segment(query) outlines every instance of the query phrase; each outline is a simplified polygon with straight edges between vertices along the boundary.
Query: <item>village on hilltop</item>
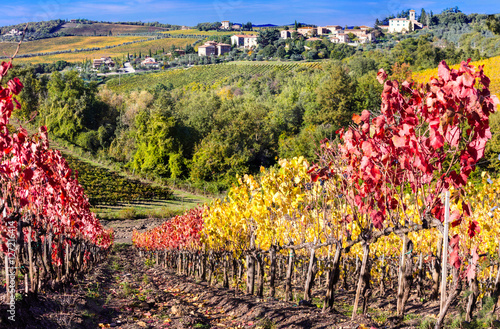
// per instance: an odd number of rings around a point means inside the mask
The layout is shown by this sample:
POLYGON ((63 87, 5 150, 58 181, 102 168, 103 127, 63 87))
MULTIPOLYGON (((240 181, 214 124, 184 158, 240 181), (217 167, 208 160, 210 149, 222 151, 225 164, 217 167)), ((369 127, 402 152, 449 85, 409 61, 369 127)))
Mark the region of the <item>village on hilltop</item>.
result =
MULTIPOLYGON (((279 38, 285 40, 289 39, 296 40, 301 39, 304 43, 319 41, 329 42, 337 44, 345 44, 351 46, 358 46, 362 44, 368 44, 376 42, 376 36, 380 34, 380 30, 394 34, 404 34, 419 29, 424 29, 428 27, 416 20, 415 10, 409 10, 408 17, 393 18, 388 20, 389 25, 378 25, 374 28, 364 25, 350 27, 337 25, 313 26, 302 26, 296 23, 294 27, 286 26, 279 31, 279 38), (379 31, 377 35, 377 28, 379 31)), ((230 45, 227 38, 226 43, 210 40, 205 42, 197 47, 194 51, 201 57, 217 57, 225 55, 229 53, 234 49, 241 49, 247 51, 251 51, 259 48, 259 36, 257 31, 250 34, 243 34, 242 29, 245 25, 237 23, 232 23, 228 20, 223 20, 217 28, 220 31, 235 31, 237 34, 230 35, 230 45)), ((163 65, 161 61, 151 56, 146 56, 142 58, 133 58, 129 58, 134 65, 143 69, 156 69, 163 65)), ((94 59, 92 67, 95 70, 105 71, 114 68, 115 64, 111 58, 107 57, 94 59)), ((186 51, 182 49, 173 49, 169 52, 162 55, 172 58, 186 55, 186 51)), ((8 33, 15 34, 20 32, 14 30, 8 33)), ((182 26, 182 30, 187 30, 188 26, 182 26)), ((307 45, 304 45, 305 50, 310 49, 307 45)), ((266 29, 272 29, 275 27, 270 27, 266 29)))
MULTIPOLYGON (((371 43, 376 40, 373 28, 363 25, 351 28, 343 27, 339 25, 328 25, 315 27, 309 26, 301 27, 291 30, 287 28, 279 32, 282 39, 288 39, 300 36, 305 37, 305 42, 314 41, 322 41, 323 36, 333 43, 343 43, 355 46, 366 43, 371 43), (354 36, 356 40, 350 40, 354 36)), ((203 45, 198 47, 198 56, 220 56, 229 52, 232 45, 238 48, 251 49, 258 47, 257 39, 257 35, 234 34, 231 38, 231 45, 209 41, 203 45)), ((390 33, 406 33, 418 29, 426 28, 415 19, 415 10, 409 10, 409 18, 394 18, 389 20, 389 25, 380 25, 377 27, 390 33)), ((227 20, 221 22, 220 29, 227 30, 237 30, 241 29, 242 24, 231 24, 227 20)))

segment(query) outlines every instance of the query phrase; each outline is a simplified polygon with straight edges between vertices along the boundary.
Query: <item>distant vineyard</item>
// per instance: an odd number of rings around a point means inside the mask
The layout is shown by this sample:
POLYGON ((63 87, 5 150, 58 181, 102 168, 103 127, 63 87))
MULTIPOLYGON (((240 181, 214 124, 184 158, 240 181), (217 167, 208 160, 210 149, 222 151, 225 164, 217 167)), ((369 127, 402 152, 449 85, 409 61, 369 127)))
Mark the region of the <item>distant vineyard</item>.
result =
POLYGON ((73 23, 65 23, 62 27, 58 32, 62 32, 67 34, 76 35, 90 36, 95 35, 108 35, 110 31, 114 35, 126 33, 136 33, 155 32, 159 32, 167 29, 164 28, 147 26, 135 25, 119 24, 97 23, 89 24, 73 23))
MULTIPOLYGON (((70 62, 81 62, 85 60, 89 60, 105 56, 116 57, 121 57, 130 54, 142 52, 144 54, 149 53, 149 48, 153 52, 170 49, 172 45, 179 48, 184 48, 187 44, 192 44, 198 39, 188 38, 165 38, 161 39, 136 43, 124 45, 115 48, 73 53, 64 53, 53 55, 41 56, 26 58, 17 58, 15 63, 30 63, 34 64, 45 63, 52 63, 60 60, 64 60, 70 62)), ((143 37, 117 37, 117 39, 128 38, 145 38, 143 37)))
MULTIPOLYGON (((473 66, 477 67, 480 65, 484 65, 484 70, 485 74, 491 79, 490 88, 491 93, 496 95, 500 97, 500 56, 496 56, 491 58, 479 61, 471 62, 473 66)), ((413 79, 419 82, 428 81, 431 76, 438 77, 438 72, 437 68, 434 69, 429 69, 424 71, 418 72, 413 73, 413 79)), ((458 64, 450 67, 457 69, 461 66, 458 64)))
POLYGON ((190 29, 186 30, 174 30, 162 32, 163 33, 167 33, 173 35, 183 34, 186 35, 194 35, 211 36, 215 35, 240 34, 255 34, 258 32, 252 31, 212 31, 200 31, 196 29, 190 29))
POLYGON ((148 199, 149 200, 166 200, 172 198, 172 193, 170 189, 163 187, 155 187, 150 184, 139 182, 141 181, 128 179, 116 173, 103 168, 97 167, 86 162, 81 161, 69 155, 64 155, 70 167, 78 172, 78 180, 84 189, 89 201, 93 205, 103 204, 114 205, 123 202, 130 202, 148 199))
POLYGON ((159 83, 165 84, 170 83, 175 87, 180 87, 192 83, 213 83, 222 79, 236 75, 251 75, 264 74, 270 71, 290 71, 299 68, 320 68, 323 63, 317 62, 308 62, 306 63, 237 63, 197 66, 187 69, 178 69, 157 73, 153 73, 138 75, 122 76, 120 83, 118 79, 112 79, 106 84, 109 88, 117 92, 127 92, 145 86, 153 86, 159 83))
MULTIPOLYGON (((72 36, 70 37, 63 37, 43 39, 23 43, 19 51, 19 55, 28 54, 61 51, 86 48, 111 46, 143 39, 146 38, 138 36, 116 37, 92 37, 72 36)), ((0 55, 4 55, 4 51, 8 55, 13 54, 17 46, 17 43, 0 43, 0 55)))

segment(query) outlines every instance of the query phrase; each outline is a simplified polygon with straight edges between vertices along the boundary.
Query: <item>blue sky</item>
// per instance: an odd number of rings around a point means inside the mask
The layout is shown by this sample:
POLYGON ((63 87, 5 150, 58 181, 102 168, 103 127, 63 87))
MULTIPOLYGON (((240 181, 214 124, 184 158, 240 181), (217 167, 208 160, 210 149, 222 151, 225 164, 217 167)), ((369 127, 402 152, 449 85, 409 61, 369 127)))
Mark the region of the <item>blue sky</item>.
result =
POLYGON ((438 13, 445 8, 457 6, 465 13, 500 13, 500 0, 467 1, 397 0, 380 1, 376 0, 347 1, 343 0, 318 0, 314 1, 296 0, 212 0, 208 1, 196 0, 175 1, 153 0, 89 0, 85 1, 77 0, 73 1, 63 0, 19 0, 2 5, 3 15, 0 15, 0 26, 32 21, 48 20, 58 18, 65 19, 84 18, 101 21, 137 21, 150 22, 154 21, 182 25, 194 25, 199 22, 209 22, 225 20, 243 23, 250 21, 255 24, 288 24, 297 21, 319 25, 335 24, 342 25, 368 25, 372 26, 376 18, 382 18, 392 13, 411 8, 419 13, 421 8, 438 13))

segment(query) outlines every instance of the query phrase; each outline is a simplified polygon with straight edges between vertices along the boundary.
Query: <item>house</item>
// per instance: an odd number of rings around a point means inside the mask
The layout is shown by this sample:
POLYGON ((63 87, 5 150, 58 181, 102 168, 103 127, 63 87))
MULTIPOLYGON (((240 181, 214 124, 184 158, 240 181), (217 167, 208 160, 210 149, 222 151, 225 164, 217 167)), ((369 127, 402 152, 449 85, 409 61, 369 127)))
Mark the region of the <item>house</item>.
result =
POLYGON ((213 56, 211 55, 218 56, 223 55, 231 51, 231 45, 222 43, 218 43, 213 41, 208 41, 203 45, 198 47, 198 55, 201 56, 213 56))
POLYGON ((236 46, 239 47, 244 45, 244 41, 245 35, 235 35, 231 36, 231 44, 236 46))
POLYGON ((244 48, 248 49, 250 48, 257 47, 257 40, 258 36, 256 35, 246 35, 244 39, 244 48))
POLYGON ((181 30, 188 30, 191 28, 187 26, 183 26, 182 25, 181 30))
POLYGON ((220 28, 223 29, 230 29, 229 22, 230 21, 222 21, 221 24, 222 24, 220 28))
POLYGON ((103 58, 93 60, 93 68, 95 69, 99 69, 104 66, 105 67, 109 69, 110 68, 115 66, 115 64, 113 60, 109 57, 101 57, 103 58))
POLYGON ((231 43, 232 45, 236 45, 238 47, 251 48, 257 46, 257 35, 245 35, 239 34, 241 35, 233 35, 231 38, 231 43))
POLYGON ((159 63, 153 58, 151 57, 146 57, 144 61, 141 62, 141 66, 146 67, 159 67, 159 63))
POLYGON ((231 45, 222 43, 219 43, 216 45, 217 49, 217 55, 221 56, 231 51, 231 45))
MULTIPOLYGON (((185 50, 181 49, 175 49, 174 52, 175 53, 179 56, 181 56, 185 55, 185 50)), ((167 55, 165 56, 170 56, 175 55, 171 52, 169 52, 165 54, 167 55)))
POLYGON ((369 30, 371 27, 363 25, 358 27, 362 30, 369 30))
POLYGON ((24 33, 23 32, 16 29, 12 29, 7 33, 6 32, 5 36, 20 36, 24 33))
POLYGON ((378 25, 377 27, 381 29, 382 30, 388 30, 389 29, 389 25, 378 25))
POLYGON ((410 10, 409 14, 409 18, 394 18, 389 20, 389 25, 388 32, 391 33, 403 33, 410 32, 416 29, 416 28, 420 29, 424 26, 423 25, 415 19, 415 10, 410 10))
POLYGON ((239 30, 243 27, 241 26, 243 25, 236 23, 232 25, 232 29, 235 30, 239 30))
POLYGON ((72 19, 71 18, 70 23, 77 23, 77 20, 76 19, 72 19))
POLYGON ((343 32, 348 34, 351 33, 355 35, 360 41, 364 39, 363 43, 368 42, 366 43, 370 43, 375 39, 374 34, 373 32, 367 32, 367 30, 357 29, 348 29, 343 32))
POLYGON ((281 31, 280 32, 280 38, 285 39, 291 38, 291 32, 288 30, 283 30, 281 31))
POLYGON ((298 28, 297 31, 298 33, 304 36, 313 36, 317 34, 317 28, 311 27, 300 27, 302 28, 298 28))
POLYGON ((318 27, 317 30, 317 35, 322 35, 331 33, 331 32, 328 28, 324 27, 318 27))
POLYGON ((198 47, 198 55, 201 56, 208 56, 215 55, 216 53, 217 48, 213 45, 209 44, 205 44, 203 45, 198 47))
POLYGON ((334 33, 338 31, 342 31, 342 27, 338 25, 326 25, 328 26, 318 27, 317 28, 317 35, 322 35, 334 33))
POLYGON ((334 36, 339 39, 337 43, 349 43, 350 41, 349 37, 347 33, 339 33, 334 36))

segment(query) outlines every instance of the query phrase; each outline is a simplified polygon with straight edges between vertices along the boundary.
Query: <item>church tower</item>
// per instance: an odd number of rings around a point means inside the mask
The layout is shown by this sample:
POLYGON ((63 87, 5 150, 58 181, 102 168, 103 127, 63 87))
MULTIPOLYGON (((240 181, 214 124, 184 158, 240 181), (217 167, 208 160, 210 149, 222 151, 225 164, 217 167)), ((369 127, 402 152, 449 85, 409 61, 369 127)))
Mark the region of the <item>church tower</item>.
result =
POLYGON ((415 10, 410 10, 409 13, 409 17, 410 21, 416 20, 415 17, 415 10))

